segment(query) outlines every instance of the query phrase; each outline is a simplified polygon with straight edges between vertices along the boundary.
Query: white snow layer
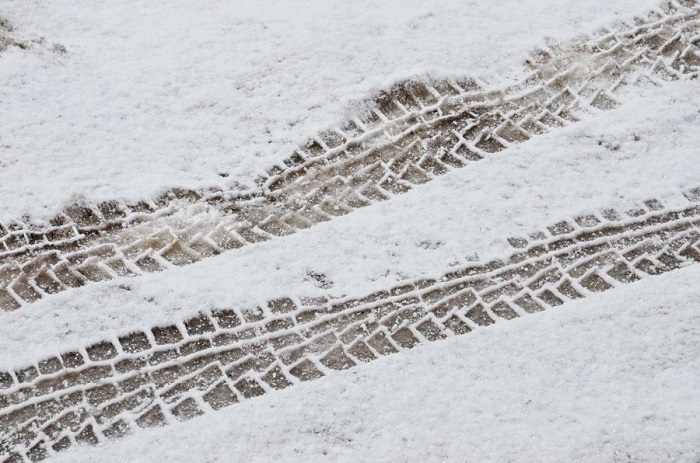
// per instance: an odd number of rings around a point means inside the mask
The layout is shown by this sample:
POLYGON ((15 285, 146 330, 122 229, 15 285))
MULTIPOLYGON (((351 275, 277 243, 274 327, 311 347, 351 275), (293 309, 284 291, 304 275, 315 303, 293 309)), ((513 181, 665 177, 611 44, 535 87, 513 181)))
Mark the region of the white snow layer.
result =
POLYGON ((452 461, 471 462, 697 462, 700 457, 700 401, 697 396, 700 377, 700 266, 694 266, 540 313, 382 359, 348 371, 268 395, 183 423, 160 429, 143 431, 131 437, 96 448, 82 448, 59 455, 57 462, 97 461, 107 462, 256 462, 279 461, 416 462, 452 461))
MULTIPOLYGON (((198 186, 250 181, 259 171, 288 155, 294 143, 344 117, 351 103, 399 79, 415 75, 475 75, 489 81, 516 77, 525 54, 550 36, 560 41, 654 7, 658 0, 420 1, 416 0, 268 2, 129 0, 100 4, 83 0, 6 0, 0 3, 0 16, 9 19, 24 37, 46 36, 46 43, 27 51, 10 48, 0 56, 0 221, 27 214, 46 218, 73 199, 138 199, 170 186, 198 186), (67 54, 50 52, 53 43, 64 44, 67 54)), ((148 462, 307 461, 664 461, 695 462, 700 459, 700 311, 700 268, 694 266, 550 310, 416 349, 179 424, 138 434, 97 448, 79 448, 57 456, 56 461, 148 462)), ((0 327, 0 369, 18 367, 42 357, 152 324, 171 322, 211 307, 237 306, 244 309, 267 298, 319 293, 308 272, 325 273, 335 294, 363 294, 404 278, 438 274, 451 264, 508 255, 505 238, 525 235, 562 219, 606 207, 622 208, 651 197, 661 198, 700 183, 700 89, 695 81, 628 93, 622 107, 530 141, 417 188, 404 195, 290 236, 250 246, 183 268, 71 290, 4 315, 0 327)))
POLYGON ((609 207, 628 207, 650 198, 664 199, 664 195, 700 185, 700 130, 700 86, 681 82, 636 96, 630 95, 622 107, 522 144, 423 185, 406 194, 287 237, 245 247, 192 265, 132 279, 115 280, 66 291, 4 315, 0 330, 0 368, 16 367, 41 357, 151 325, 182 319, 200 310, 235 306, 245 311, 268 299, 291 295, 314 295, 320 291, 307 273, 325 274, 335 294, 359 295, 383 288, 405 277, 438 276, 450 265, 477 258, 507 257, 510 252, 506 238, 526 235, 563 219, 609 207))
POLYGON ((265 168, 289 155, 294 144, 343 118, 350 102, 367 97, 374 89, 387 87, 399 78, 428 74, 476 75, 488 79, 520 72, 526 53, 549 37, 564 40, 652 8, 659 0, 557 0, 437 1, 405 0, 304 1, 136 0, 97 3, 86 0, 3 0, 0 11, 26 39, 45 37, 45 45, 35 45, 30 52, 9 48, 0 58, 0 221, 25 215, 47 219, 67 203, 81 198, 138 200, 171 186, 223 185, 227 182, 249 182, 265 168), (53 44, 64 45, 67 54, 51 52, 53 44))

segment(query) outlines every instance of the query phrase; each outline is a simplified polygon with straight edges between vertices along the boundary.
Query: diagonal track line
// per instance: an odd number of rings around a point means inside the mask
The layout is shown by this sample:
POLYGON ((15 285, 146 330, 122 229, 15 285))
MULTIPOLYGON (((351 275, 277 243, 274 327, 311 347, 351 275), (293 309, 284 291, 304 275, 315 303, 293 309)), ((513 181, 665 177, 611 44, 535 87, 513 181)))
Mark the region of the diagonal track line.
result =
POLYGON ((157 271, 173 265, 184 265, 235 248, 289 234, 405 192, 440 175, 482 159, 535 136, 617 106, 619 89, 629 85, 661 85, 667 80, 694 79, 700 75, 699 45, 700 9, 697 0, 670 1, 644 18, 577 43, 538 50, 527 63, 532 73, 521 82, 506 88, 492 88, 473 79, 402 82, 368 102, 368 110, 339 127, 317 134, 282 163, 257 179, 257 188, 225 191, 174 189, 155 199, 128 205, 120 201, 74 204, 45 224, 31 224, 26 219, 0 225, 0 310, 13 310, 51 294, 93 282, 157 271))
POLYGON ((321 377, 390 354, 558 306, 565 302, 700 262, 700 187, 664 200, 651 199, 626 212, 607 210, 558 222, 527 239, 513 238, 514 253, 504 259, 451 268, 437 278, 412 279, 360 297, 281 298, 244 310, 225 308, 204 312, 181 323, 131 332, 70 352, 64 352, 12 371, 0 372, 0 455, 11 461, 38 461, 78 443, 96 444, 106 439, 121 437, 138 429, 186 420, 276 390, 321 377))

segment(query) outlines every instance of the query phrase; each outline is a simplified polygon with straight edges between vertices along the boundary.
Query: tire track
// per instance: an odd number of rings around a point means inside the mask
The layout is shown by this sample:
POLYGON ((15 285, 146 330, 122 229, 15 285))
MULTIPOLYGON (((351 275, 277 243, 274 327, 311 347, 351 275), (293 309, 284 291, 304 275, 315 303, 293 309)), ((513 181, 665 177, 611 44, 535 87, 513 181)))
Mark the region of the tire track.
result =
POLYGON ((368 110, 339 127, 317 134, 289 157, 257 179, 255 188, 228 191, 173 189, 156 198, 129 205, 120 201, 74 204, 48 222, 36 224, 28 219, 0 224, 0 309, 10 311, 54 293, 93 282, 163 270, 174 265, 185 265, 238 247, 286 235, 402 193, 443 174, 499 152, 538 135, 617 106, 616 92, 628 85, 660 85, 669 80, 697 78, 700 73, 700 7, 696 0, 670 1, 646 17, 580 42, 537 50, 526 63, 532 72, 525 80, 509 87, 489 89, 484 83, 468 78, 457 81, 406 81, 370 100, 368 110))
POLYGON ((356 366, 383 356, 557 306, 575 299, 700 262, 700 187, 661 201, 653 198, 626 212, 609 209, 559 222, 526 238, 512 238, 513 253, 505 259, 448 268, 440 277, 412 279, 360 297, 281 298, 244 310, 225 308, 204 312, 183 322, 127 333, 74 351, 63 352, 11 371, 0 372, 0 456, 4 462, 39 461, 76 444, 97 444, 107 439, 118 438, 136 430, 189 419, 245 400, 356 366))

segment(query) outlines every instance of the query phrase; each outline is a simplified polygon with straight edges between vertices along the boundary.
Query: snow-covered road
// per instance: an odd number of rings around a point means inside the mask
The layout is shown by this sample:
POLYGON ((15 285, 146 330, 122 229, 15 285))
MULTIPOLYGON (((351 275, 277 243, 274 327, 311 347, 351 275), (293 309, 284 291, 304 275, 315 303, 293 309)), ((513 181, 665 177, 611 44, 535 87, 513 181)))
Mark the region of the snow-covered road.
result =
POLYGON ((696 462, 700 457, 699 369, 700 243, 700 6, 697 2, 575 1, 424 2, 267 4, 263 7, 245 2, 131 2, 97 7, 85 3, 6 0, 0 7, 4 35, 17 42, 0 53, 0 154, 0 461, 60 461, 667 461, 696 462), (584 39, 604 25, 612 32, 584 39), (158 198, 164 190, 183 196, 158 198))
POLYGON ((535 315, 375 361, 371 364, 257 399, 173 427, 144 431, 132 438, 64 454, 55 461, 149 462, 153 461, 248 462, 286 461, 403 462, 448 461, 487 462, 696 462, 700 456, 700 402, 696 394, 700 376, 700 284, 700 270, 697 266, 565 306, 557 311, 535 315))
POLYGON ((36 44, 29 53, 12 47, 2 53, 0 73, 0 193, 0 221, 27 215, 47 219, 75 199, 137 201, 171 187, 224 186, 231 182, 249 183, 263 170, 287 157, 295 145, 316 131, 344 119, 352 101, 364 100, 373 90, 386 88, 397 80, 427 73, 435 75, 473 75, 490 80, 518 72, 527 53, 550 37, 562 41, 644 12, 658 5, 657 0, 580 0, 492 1, 485 8, 481 2, 441 0, 427 3, 417 0, 331 2, 315 0, 299 4, 278 0, 263 4, 247 1, 151 1, 133 0, 97 6, 89 1, 4 0, 0 5, 0 15, 16 26, 18 38, 44 37, 46 44, 36 44), (66 54, 51 52, 55 43, 65 46, 66 54))

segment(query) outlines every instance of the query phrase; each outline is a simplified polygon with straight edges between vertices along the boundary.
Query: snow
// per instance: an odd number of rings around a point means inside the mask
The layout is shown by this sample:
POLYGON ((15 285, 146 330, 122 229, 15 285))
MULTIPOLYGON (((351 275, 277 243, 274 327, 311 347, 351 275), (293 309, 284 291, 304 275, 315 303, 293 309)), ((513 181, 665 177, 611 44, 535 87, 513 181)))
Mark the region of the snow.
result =
POLYGON ((449 266, 477 258, 481 260, 507 256, 510 252, 506 239, 515 236, 526 236, 560 220, 611 207, 629 208, 651 197, 672 202, 681 189, 700 185, 700 165, 698 161, 700 88, 693 82, 679 82, 651 92, 632 93, 620 108, 532 140, 423 185, 406 194, 384 203, 379 203, 290 236, 250 246, 189 266, 133 279, 116 280, 58 294, 3 316, 0 326, 0 368, 15 367, 47 355, 134 330, 139 327, 183 319, 203 309, 235 306, 245 310, 276 297, 315 295, 320 291, 308 272, 327 275, 333 294, 362 295, 408 277, 438 276, 449 266))
MULTIPOLYGON (((170 186, 193 187, 247 183, 311 134, 344 119, 358 102, 399 79, 419 75, 472 75, 499 84, 519 78, 526 53, 547 40, 567 40, 658 6, 658 0, 547 0, 334 2, 311 0, 298 4, 275 0, 264 2, 129 0, 98 5, 84 0, 6 0, 0 4, 0 16, 15 24, 18 39, 46 38, 27 51, 9 47, 0 57, 0 222, 23 216, 45 219, 78 198, 139 200, 170 186), (55 43, 64 45, 68 53, 53 52, 55 43)), ((433 461, 700 461, 700 327, 700 266, 695 265, 540 313, 432 344, 161 429, 144 430, 123 440, 61 453, 54 461, 433 461)), ((393 198, 286 237, 252 245, 186 267, 69 290, 3 315, 0 325, 0 370, 7 370, 137 329, 184 319, 201 310, 234 306, 244 310, 278 296, 312 296, 322 292, 309 273, 324 274, 334 295, 360 296, 407 278, 438 275, 450 266, 508 256, 508 237, 525 236, 554 222, 610 207, 623 210, 653 197, 671 206, 685 189, 700 186, 700 87, 695 81, 626 90, 620 107, 521 144, 393 198)))
POLYGON ((696 462, 700 457, 700 403, 697 399, 697 386, 700 382, 700 268, 693 266, 661 277, 647 279, 599 296, 570 303, 558 309, 508 322, 372 362, 368 365, 238 404, 230 408, 166 428, 143 431, 131 437, 96 448, 81 448, 58 456, 57 462, 94 461, 112 462, 355 461, 491 461, 550 462, 573 461, 696 462))
POLYGON ((374 90, 391 86, 397 79, 426 74, 474 75, 493 81, 521 71, 526 54, 546 38, 567 39, 655 7, 657 0, 590 0, 490 1, 486 8, 482 2, 441 0, 427 3, 417 0, 331 2, 315 0, 300 5, 278 0, 263 2, 129 0, 97 6, 91 1, 5 0, 0 6, 0 16, 7 18, 24 38, 45 37, 46 45, 35 45, 31 52, 10 48, 0 58, 0 179, 0 221, 25 216, 47 219, 68 203, 81 198, 139 200, 172 186, 189 187, 248 183, 271 164, 286 157, 294 146, 313 133, 343 119, 352 102, 368 97, 374 90), (65 46, 67 54, 51 52, 54 43, 65 46))

